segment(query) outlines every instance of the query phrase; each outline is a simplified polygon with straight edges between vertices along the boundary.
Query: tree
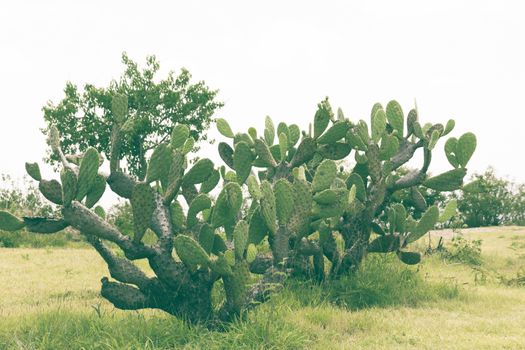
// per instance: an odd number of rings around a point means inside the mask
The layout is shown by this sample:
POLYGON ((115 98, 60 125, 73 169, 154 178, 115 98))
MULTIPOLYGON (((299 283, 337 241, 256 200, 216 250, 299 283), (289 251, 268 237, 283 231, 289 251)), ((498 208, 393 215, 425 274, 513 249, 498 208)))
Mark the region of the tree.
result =
MULTIPOLYGON (((454 123, 420 125, 416 110, 411 110, 406 118, 397 101, 390 101, 385 108, 376 103, 372 109, 370 129, 364 121, 352 122, 339 111, 336 118, 327 99, 319 103, 311 131, 302 133, 297 125, 277 124, 268 117, 261 137, 253 127, 246 133, 234 133, 226 120, 217 119, 218 131, 229 140, 218 144, 218 153, 225 164, 217 169, 210 159, 200 159, 189 168, 187 162, 189 130, 184 124, 174 127, 169 142, 159 144, 150 156, 145 181, 137 181, 119 168, 119 147, 111 147, 110 175, 99 172, 99 155, 96 149, 88 148, 78 166, 71 163, 63 153, 58 129, 51 127, 48 143, 62 164, 61 183, 43 180, 36 164, 27 164, 28 174, 41 183, 39 187, 46 198, 62 206, 60 218, 19 218, 0 210, 0 229, 15 231, 24 227, 30 232, 45 233, 71 226, 83 234, 106 262, 113 280, 103 277, 101 294, 119 309, 157 308, 195 322, 204 322, 216 317, 228 320, 265 301, 271 292, 276 292, 287 277, 299 276, 329 283, 333 279, 356 270, 368 253, 395 253, 405 264, 418 264, 422 258, 418 252, 409 251, 410 244, 423 236, 439 222, 445 222, 455 214, 455 202, 440 211, 436 205, 428 207, 421 193, 413 202, 422 213, 419 219, 414 218, 403 204, 389 201, 396 192, 423 186, 440 192, 456 190, 462 186, 467 164, 476 148, 476 137, 471 133, 449 138, 445 145, 445 152, 453 169, 433 177, 426 176, 437 141, 452 131, 454 123), (118 195, 130 201, 133 223, 133 236, 123 234, 116 225, 105 219, 105 213, 96 205, 107 185, 118 195), (409 161, 419 149, 424 155, 421 167, 403 175, 394 172, 409 161), (347 158, 353 151, 356 162, 348 169, 338 170, 336 162, 347 158), (224 289, 224 300, 218 305, 213 304, 212 291, 216 285, 224 289), (148 276, 132 261, 146 258, 154 274, 148 276), (149 229, 157 239, 151 242, 143 240, 149 229), (219 185, 220 191, 216 199, 208 193, 219 185)), ((118 94, 113 99, 114 115, 113 140, 118 145, 126 119, 126 97, 118 94)))
MULTIPOLYGON (((57 104, 49 102, 43 108, 44 118, 48 125, 44 132, 49 132, 49 126, 54 125, 62 132, 62 147, 65 153, 71 155, 86 151, 90 146, 98 149, 108 157, 110 152, 112 126, 115 120, 111 111, 112 96, 116 94, 124 94, 128 96, 128 111, 130 118, 126 126, 127 132, 120 145, 120 154, 125 160, 130 173, 140 179, 144 178, 147 166, 146 157, 148 152, 167 139, 176 123, 186 124, 190 129, 190 134, 195 141, 208 139, 205 131, 209 126, 213 115, 218 108, 222 107, 223 103, 216 100, 218 90, 210 90, 203 81, 191 84, 191 75, 188 70, 182 69, 179 75, 169 72, 167 78, 157 81, 156 76, 160 67, 154 55, 147 57, 146 68, 142 69, 123 52, 122 59, 126 69, 119 80, 112 81, 108 87, 98 88, 91 84, 85 84, 83 93, 71 82, 66 83, 64 99, 57 104)), ((53 163, 59 159, 53 153, 48 160, 53 163)))
POLYGON ((458 199, 458 209, 463 217, 465 224, 469 227, 475 227, 494 226, 511 223, 513 220, 515 206, 519 205, 519 201, 520 192, 518 191, 514 194, 512 188, 513 184, 506 179, 497 177, 493 168, 488 168, 484 173, 480 173, 472 175, 472 182, 465 186, 462 191, 455 194, 458 199))

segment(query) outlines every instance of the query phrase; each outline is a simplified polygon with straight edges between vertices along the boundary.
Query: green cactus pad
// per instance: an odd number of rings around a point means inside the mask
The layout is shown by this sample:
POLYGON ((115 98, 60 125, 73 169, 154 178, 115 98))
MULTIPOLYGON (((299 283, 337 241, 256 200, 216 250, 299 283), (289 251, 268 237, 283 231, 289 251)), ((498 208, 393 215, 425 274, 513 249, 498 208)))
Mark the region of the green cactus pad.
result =
POLYGON ((334 124, 321 136, 317 140, 319 144, 327 144, 334 143, 345 137, 350 127, 350 123, 347 121, 339 121, 334 124))
POLYGON ((387 104, 386 109, 386 115, 388 122, 392 127, 393 129, 398 131, 400 137, 404 136, 404 115, 402 109, 400 105, 397 101, 393 100, 387 104))
POLYGON ((210 262, 210 269, 214 272, 222 276, 229 276, 233 275, 233 272, 229 263, 225 256, 221 253, 216 260, 210 262))
POLYGON ((263 140, 257 139, 254 144, 256 155, 257 153, 258 158, 263 166, 268 167, 273 167, 277 166, 277 163, 274 158, 267 143, 263 140))
POLYGON ((103 195, 105 191, 106 185, 106 179, 103 175, 99 174, 97 174, 93 183, 86 196, 86 202, 85 200, 86 207, 90 208, 94 206, 100 199, 103 195))
POLYGON ((76 199, 80 201, 85 197, 87 193, 90 189, 93 184, 98 173, 99 161, 99 153, 95 148, 89 147, 85 153, 82 159, 78 175, 78 183, 76 199))
POLYGON ((234 138, 234 145, 236 145, 240 142, 244 142, 250 146, 254 146, 254 142, 252 138, 248 134, 244 133, 237 133, 234 138))
POLYGON ((378 102, 374 104, 371 111, 371 116, 370 114, 371 120, 375 116, 378 110, 383 110, 384 112, 383 105, 382 107, 381 103, 378 102))
POLYGON ((396 137, 389 134, 383 136, 381 140, 380 153, 380 159, 383 160, 388 160, 392 158, 398 151, 400 146, 399 141, 396 137))
POLYGON ((37 233, 47 234, 59 232, 69 226, 64 220, 60 219, 54 219, 42 217, 24 217, 23 220, 27 231, 37 233))
POLYGON ((39 183, 39 189, 43 196, 51 202, 59 205, 63 205, 62 190, 61 186, 58 181, 54 180, 41 180, 39 183))
POLYGON ((337 218, 341 216, 343 214, 344 208, 339 202, 334 203, 336 204, 330 205, 322 205, 315 203, 314 203, 312 211, 314 218, 321 218, 319 219, 328 218, 337 218))
POLYGON ((185 155, 192 151, 195 145, 195 139, 191 137, 187 138, 184 144, 180 149, 181 153, 185 155))
POLYGON ((203 182, 202 183, 200 187, 200 192, 204 193, 208 193, 211 191, 216 187, 220 180, 220 174, 218 170, 214 169, 213 170, 210 176, 203 182))
POLYGON ((322 157, 333 160, 339 160, 343 159, 348 156, 351 152, 353 148, 349 144, 340 142, 335 143, 322 145, 318 150, 322 157))
POLYGON ((253 199, 258 200, 261 198, 262 194, 259 184, 256 179, 254 175, 250 175, 247 180, 248 191, 253 199))
POLYGON ((214 165, 212 161, 206 158, 197 161, 189 171, 183 176, 182 183, 185 185, 192 185, 202 183, 208 179, 211 175, 214 169, 214 165))
POLYGON ((280 133, 279 136, 279 153, 280 157, 279 158, 281 161, 282 162, 286 160, 286 156, 288 147, 288 138, 285 133, 280 133))
POLYGON ((438 130, 434 130, 431 134, 430 138, 428 142, 427 149, 429 150, 433 150, 433 149, 437 143, 440 137, 440 133, 438 130))
POLYGON ((215 234, 213 247, 212 252, 213 254, 218 255, 221 253, 225 252, 227 249, 227 248, 226 244, 221 236, 217 234, 215 234))
POLYGON ((96 206, 93 210, 99 217, 105 220, 106 216, 106 213, 104 209, 100 206, 96 206))
POLYGON ((336 203, 339 199, 338 193, 334 190, 330 189, 326 189, 320 192, 319 192, 314 195, 313 200, 317 203, 323 205, 332 205, 336 203))
POLYGON ((190 132, 190 131, 187 125, 183 124, 178 124, 172 129, 170 144, 173 150, 183 146, 189 136, 190 132))
POLYGON ((437 206, 432 206, 425 212, 417 224, 414 230, 407 235, 406 242, 407 244, 413 242, 417 240, 427 233, 428 231, 433 229, 439 218, 439 211, 437 206))
POLYGON ((154 150, 149 162, 147 170, 146 182, 150 183, 159 180, 168 176, 173 155, 171 149, 165 144, 160 144, 154 150))
POLYGON ((253 155, 251 150, 248 144, 242 141, 235 145, 235 149, 233 157, 233 162, 234 168, 236 172, 237 181, 242 185, 246 180, 250 173, 253 159, 253 155))
POLYGON ((414 134, 414 123, 417 122, 418 118, 417 112, 415 109, 411 109, 408 114, 407 117, 407 132, 408 136, 414 134))
POLYGON ((128 99, 127 95, 121 94, 116 94, 112 96, 111 107, 112 112, 113 116, 114 119, 117 124, 122 124, 125 120, 127 116, 128 110, 128 99))
POLYGON ((196 217, 198 213, 206 209, 211 208, 212 202, 210 198, 207 194, 198 194, 192 201, 189 207, 187 217, 187 226, 190 227, 194 226, 198 221, 197 217, 196 217))
POLYGON ((290 138, 289 140, 289 144, 291 147, 295 145, 298 141, 300 139, 301 133, 300 128, 295 124, 293 124, 289 126, 289 134, 290 138))
POLYGON ((317 167, 312 183, 312 191, 315 193, 329 188, 337 175, 337 167, 336 163, 332 160, 325 160, 317 167))
POLYGON ((242 192, 241 188, 236 182, 230 182, 225 185, 217 198, 213 211, 211 221, 213 227, 216 228, 224 225, 234 220, 238 213, 242 204, 242 192))
POLYGON ((382 172, 380 157, 379 159, 380 153, 379 147, 375 144, 370 144, 366 153, 368 163, 367 161, 368 172, 372 180, 376 183, 381 177, 381 170, 382 172))
POLYGON ((401 240, 399 235, 389 234, 391 235, 386 235, 380 236, 375 239, 369 243, 367 250, 372 253, 385 253, 397 251, 401 245, 401 240))
POLYGON ((386 115, 383 109, 381 108, 377 108, 375 112, 376 113, 372 115, 371 120, 371 128, 372 140, 376 143, 378 143, 382 136, 386 128, 386 115))
POLYGON ((263 217, 259 205, 255 210, 251 218, 249 225, 248 239, 248 243, 259 244, 266 236, 268 232, 268 228, 263 217))
POLYGON ((463 184, 463 180, 466 174, 467 170, 464 168, 457 168, 428 179, 423 182, 423 186, 433 189, 437 191, 453 191, 459 189, 463 184))
POLYGON ((234 152, 230 145, 224 142, 220 142, 218 146, 218 151, 221 158, 227 166, 234 170, 233 157, 234 152))
POLYGON ((250 127, 248 130, 248 133, 252 139, 253 140, 257 139, 258 138, 257 135, 257 131, 254 127, 250 127))
POLYGON ((234 134, 229 124, 225 119, 219 118, 216 121, 217 128, 220 133, 224 136, 228 138, 234 138, 234 134))
POLYGON ((21 220, 6 211, 0 211, 0 230, 9 231, 16 231, 22 229, 25 225, 25 223, 21 220))
POLYGON ((455 121, 453 119, 449 119, 451 120, 448 120, 443 133, 442 136, 448 135, 454 128, 455 126, 455 121))
POLYGON ((408 265, 415 265, 421 262, 421 254, 417 252, 412 252, 398 251, 397 254, 398 258, 404 263, 408 265))
POLYGON ((326 129, 330 121, 333 116, 333 112, 327 98, 325 100, 318 104, 318 109, 315 114, 314 119, 314 138, 318 138, 326 129))
POLYGON ((439 218, 438 222, 443 223, 449 220, 454 216, 456 215, 457 205, 457 201, 456 199, 452 199, 448 201, 446 206, 445 207, 445 208, 439 217, 439 218))
POLYGON ((215 239, 216 234, 215 236, 214 230, 210 225, 206 224, 203 224, 199 232, 199 238, 198 236, 200 246, 204 249, 207 254, 210 254, 213 250, 215 239))
POLYGON ((274 185, 274 189, 276 204, 276 211, 277 219, 280 224, 287 224, 294 209, 293 190, 293 186, 288 180, 284 179, 279 179, 274 185))
POLYGON ((249 227, 247 222, 241 219, 236 225, 234 230, 233 237, 235 254, 236 258, 240 260, 244 257, 244 252, 246 249, 248 243, 249 227))
POLYGON ((275 234, 277 228, 276 225, 276 201, 274 193, 271 184, 266 180, 261 183, 261 188, 262 196, 260 200, 261 210, 262 215, 269 230, 273 234, 275 234))
POLYGON ((290 167, 296 167, 301 165, 311 160, 313 157, 317 149, 317 145, 315 141, 310 137, 305 137, 301 142, 298 147, 290 163, 290 167))
POLYGON ((424 132, 419 122, 417 121, 416 120, 413 124, 413 133, 417 138, 421 139, 425 139, 424 132))
POLYGON ((191 269, 193 269, 200 265, 201 266, 205 267, 209 266, 210 262, 210 257, 206 252, 195 240, 188 236, 184 235, 177 235, 174 240, 174 246, 177 254, 181 261, 187 266, 191 269))
POLYGON ((459 168, 459 163, 455 154, 458 142, 457 138, 451 137, 446 142, 444 148, 447 159, 451 165, 455 168, 459 168))
POLYGON ((272 120, 268 115, 265 119, 265 121, 264 140, 266 141, 266 144, 270 146, 273 145, 275 134, 275 130, 274 125, 272 120))
POLYGON ((457 143, 455 152, 456 158, 460 166, 464 168, 467 164, 471 158, 476 148, 477 143, 476 136, 472 133, 466 133, 460 137, 457 143))
POLYGON ((132 207, 134 227, 134 240, 138 243, 142 238, 147 230, 150 226, 153 213, 155 209, 155 193, 152 187, 146 183, 140 183, 135 185, 130 202, 132 207))
POLYGON ((282 133, 286 135, 287 139, 288 139, 290 135, 288 126, 283 122, 280 122, 277 127, 277 135, 279 135, 282 133))
POLYGON ((395 231, 400 233, 404 233, 405 231, 406 218, 407 214, 406 210, 403 204, 398 203, 393 206, 393 208, 395 212, 395 231))
POLYGON ((25 165, 25 167, 26 171, 30 177, 37 181, 39 181, 42 179, 40 169, 38 163, 30 163, 26 162, 25 165))
POLYGON ((224 252, 224 257, 227 262, 229 266, 234 267, 235 265, 235 255, 233 251, 229 250, 228 250, 224 252))
POLYGON ((364 151, 366 151, 367 147, 367 145, 365 141, 359 136, 356 130, 357 129, 351 129, 347 132, 346 139, 346 140, 350 146, 354 149, 364 151))
POLYGON ((356 173, 352 173, 346 180, 347 188, 351 189, 350 188, 355 185, 356 187, 356 196, 359 201, 364 202, 366 201, 366 190, 364 182, 361 176, 356 173))
POLYGON ((417 211, 423 212, 427 210, 428 208, 427 204, 423 196, 416 187, 411 187, 410 194, 411 192, 411 198, 413 202, 414 206, 417 211))
POLYGON ((75 199, 77 192, 77 176, 71 169, 63 168, 60 175, 62 184, 62 193, 63 201, 64 205, 70 205, 71 201, 75 199))
POLYGON ((303 180, 295 179, 293 183, 294 210, 288 224, 288 227, 291 232, 297 234, 298 236, 302 236, 308 233, 310 221, 310 213, 313 204, 313 200, 311 190, 309 183, 303 180))
POLYGON ((258 251, 255 245, 253 244, 249 244, 247 248, 246 256, 246 260, 249 264, 253 262, 256 259, 258 251))

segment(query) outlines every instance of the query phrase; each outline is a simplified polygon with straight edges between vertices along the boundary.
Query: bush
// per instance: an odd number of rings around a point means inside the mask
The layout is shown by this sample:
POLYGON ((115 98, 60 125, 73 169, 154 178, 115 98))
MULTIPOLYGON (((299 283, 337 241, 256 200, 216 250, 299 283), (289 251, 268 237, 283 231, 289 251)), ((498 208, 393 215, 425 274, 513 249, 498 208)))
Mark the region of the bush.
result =
POLYGON ((468 240, 460 236, 455 236, 452 240, 452 245, 450 248, 443 251, 442 256, 447 260, 461 263, 473 266, 478 266, 482 264, 481 249, 482 240, 468 240))
POLYGON ((468 227, 479 227, 503 225, 508 225, 512 224, 521 225, 525 224, 525 185, 520 185, 503 178, 497 177, 493 168, 488 168, 483 174, 474 174, 472 178, 472 182, 464 186, 463 190, 451 196, 458 198, 458 208, 465 223, 468 227))

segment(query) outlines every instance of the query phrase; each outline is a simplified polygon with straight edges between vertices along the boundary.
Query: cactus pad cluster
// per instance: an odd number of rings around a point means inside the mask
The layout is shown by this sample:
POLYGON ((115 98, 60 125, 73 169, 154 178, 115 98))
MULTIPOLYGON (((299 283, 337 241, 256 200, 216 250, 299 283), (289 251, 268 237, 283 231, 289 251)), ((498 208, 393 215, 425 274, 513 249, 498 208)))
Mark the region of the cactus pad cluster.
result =
POLYGON ((320 280, 341 275, 356 269, 368 253, 395 253, 405 264, 418 264, 422 257, 409 247, 437 224, 449 220, 456 213, 456 203, 452 200, 444 210, 428 205, 419 191, 420 185, 438 191, 452 191, 462 187, 467 165, 476 147, 476 137, 471 133, 449 138, 444 145, 445 153, 453 169, 432 177, 427 176, 432 154, 439 141, 453 130, 455 124, 452 119, 445 124, 421 124, 415 108, 405 115, 399 103, 391 101, 384 107, 378 103, 373 106, 369 121, 346 119, 340 108, 335 114, 327 99, 321 102, 307 131, 303 131, 295 124, 277 123, 267 116, 263 133, 251 127, 245 132, 235 132, 225 119, 217 119, 217 129, 224 138, 218 144, 218 155, 224 164, 218 165, 206 158, 191 162, 189 157, 194 145, 187 126, 180 124, 173 127, 170 140, 156 147, 150 156, 145 181, 138 181, 121 170, 119 147, 127 132, 127 97, 119 95, 112 100, 114 120, 111 153, 106 155, 110 162, 110 174, 100 171, 102 157, 93 147, 74 159, 61 153, 59 130, 51 126, 48 143, 62 162, 60 181, 43 179, 37 163, 26 163, 26 169, 47 199, 62 207, 62 218, 18 218, 6 212, 0 212, 0 229, 15 231, 23 228, 35 233, 51 233, 70 226, 80 231, 107 262, 112 279, 103 278, 101 294, 117 307, 123 309, 157 308, 192 321, 204 321, 217 316, 229 319, 267 299, 271 290, 289 276, 305 276, 320 280), (130 201, 133 214, 133 236, 126 236, 106 220, 103 210, 97 203, 108 186, 118 195, 130 201), (404 175, 397 170, 411 160, 418 149, 424 154, 421 167, 404 175), (227 296, 221 306, 212 305, 211 290, 219 280, 227 296), (411 209, 389 200, 400 191, 408 192, 413 205, 411 209), (132 262, 138 259, 147 259, 155 275, 150 278, 132 262), (155 244, 147 244, 142 240, 149 229, 156 237, 155 244), (124 255, 115 253, 114 249, 120 249, 124 255))

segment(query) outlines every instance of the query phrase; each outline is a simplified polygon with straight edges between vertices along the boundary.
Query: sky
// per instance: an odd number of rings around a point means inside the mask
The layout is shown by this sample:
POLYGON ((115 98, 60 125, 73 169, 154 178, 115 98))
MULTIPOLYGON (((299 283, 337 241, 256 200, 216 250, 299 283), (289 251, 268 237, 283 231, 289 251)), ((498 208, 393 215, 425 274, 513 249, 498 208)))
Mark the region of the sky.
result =
MULTIPOLYGON (((50 1, 19 1, 1 0, 0 8, 0 172, 16 179, 23 177, 25 161, 40 161, 45 176, 53 177, 52 169, 41 162, 46 153, 45 138, 40 131, 44 124, 41 108, 49 101, 59 102, 67 80, 81 86, 88 82, 103 87, 123 73, 121 54, 125 51, 134 60, 144 65, 147 55, 155 54, 161 65, 160 77, 170 70, 189 69, 195 81, 204 80, 211 88, 220 90, 219 97, 226 105, 215 115, 228 120, 235 131, 245 131, 250 125, 262 130, 265 116, 269 115, 277 122, 296 123, 305 129, 312 119, 318 102, 328 96, 333 107, 341 107, 350 120, 369 119, 371 107, 376 102, 399 101, 406 112, 417 102, 421 122, 445 123, 450 117, 456 119, 456 128, 451 135, 457 137, 469 130, 477 135, 478 147, 469 165, 469 173, 484 171, 491 164, 498 174, 525 183, 524 141, 525 117, 521 104, 525 101, 525 3, 521 1, 387 1, 50 1)), ((436 147, 430 171, 437 173, 450 169, 443 152, 443 140, 436 147)), ((216 130, 209 130, 211 137, 221 139, 216 130)), ((203 153, 210 154, 210 147, 203 147, 203 153)))

